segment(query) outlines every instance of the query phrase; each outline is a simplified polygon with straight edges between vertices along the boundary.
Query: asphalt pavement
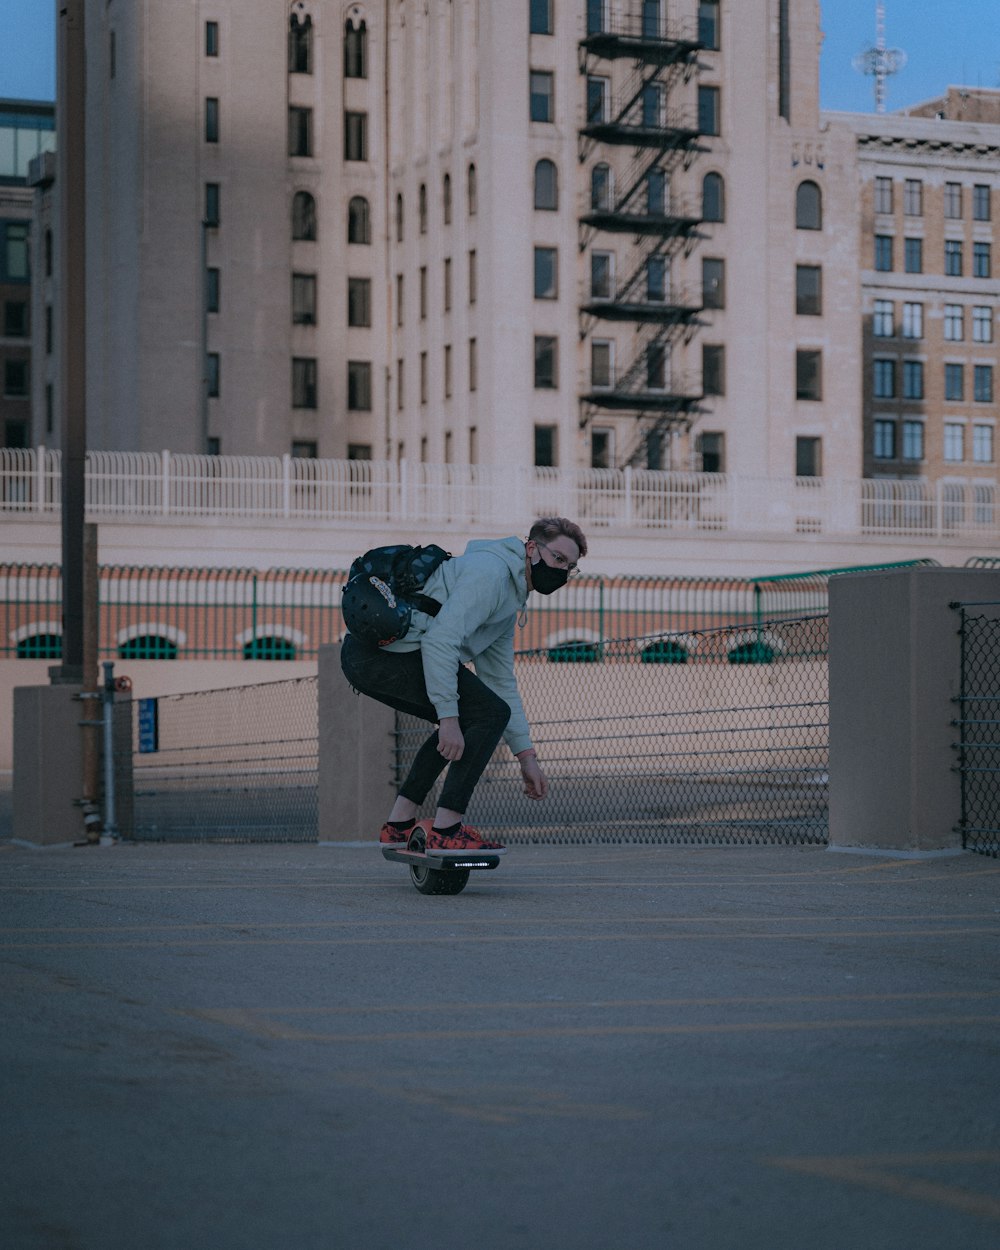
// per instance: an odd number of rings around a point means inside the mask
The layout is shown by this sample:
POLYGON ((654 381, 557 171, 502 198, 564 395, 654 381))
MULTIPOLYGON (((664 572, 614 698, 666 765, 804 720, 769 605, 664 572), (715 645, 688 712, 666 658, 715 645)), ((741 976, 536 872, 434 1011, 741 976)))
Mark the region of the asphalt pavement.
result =
POLYGON ((0 844, 0 971, 5 1005, 0 1040, 3 1172, 0 1241, 5 1250, 648 1250, 995 1250, 1000 1242, 1000 959, 1000 863, 985 857, 895 860, 803 847, 554 846, 513 848, 498 871, 477 873, 459 896, 425 897, 374 846, 158 845, 36 849, 0 844))

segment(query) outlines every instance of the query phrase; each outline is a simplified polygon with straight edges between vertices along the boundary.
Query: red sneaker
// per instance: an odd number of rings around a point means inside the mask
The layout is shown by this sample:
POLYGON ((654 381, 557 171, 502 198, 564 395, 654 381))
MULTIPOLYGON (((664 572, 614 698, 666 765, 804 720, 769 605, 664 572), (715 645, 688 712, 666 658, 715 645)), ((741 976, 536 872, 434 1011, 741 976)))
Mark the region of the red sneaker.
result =
POLYGON ((506 847, 501 843, 484 839, 477 830, 464 824, 455 832, 449 835, 442 834, 433 829, 431 823, 427 822, 426 848, 428 853, 442 852, 472 854, 483 853, 500 854, 506 852, 506 847))
POLYGON ((400 830, 393 827, 390 823, 386 822, 381 828, 379 835, 379 842, 382 844, 406 844, 411 830, 400 830))

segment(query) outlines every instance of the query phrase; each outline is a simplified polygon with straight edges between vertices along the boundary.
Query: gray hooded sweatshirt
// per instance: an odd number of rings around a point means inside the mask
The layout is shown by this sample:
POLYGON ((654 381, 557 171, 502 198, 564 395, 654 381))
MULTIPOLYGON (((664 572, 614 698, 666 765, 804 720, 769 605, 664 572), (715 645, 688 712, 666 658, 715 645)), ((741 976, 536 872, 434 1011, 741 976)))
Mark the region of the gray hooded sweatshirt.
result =
POLYGON ((433 617, 414 609, 406 637, 383 648, 391 652, 421 651, 427 693, 439 718, 458 716, 457 682, 459 665, 471 662, 481 680, 510 705, 512 715, 503 737, 514 754, 531 747, 530 732, 513 673, 513 644, 515 624, 528 596, 524 541, 514 536, 496 540, 474 540, 468 544, 464 554, 442 563, 426 582, 423 593, 443 604, 440 613, 433 617))

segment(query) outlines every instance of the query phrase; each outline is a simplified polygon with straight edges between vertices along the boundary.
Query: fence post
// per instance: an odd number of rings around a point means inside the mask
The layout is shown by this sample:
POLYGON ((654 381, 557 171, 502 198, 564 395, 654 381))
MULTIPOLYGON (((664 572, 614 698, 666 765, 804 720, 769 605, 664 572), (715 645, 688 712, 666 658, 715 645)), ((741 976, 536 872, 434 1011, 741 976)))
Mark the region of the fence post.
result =
POLYGON ((291 457, 288 453, 284 453, 282 457, 282 489, 283 493, 282 502, 282 515, 286 518, 290 517, 291 507, 290 509, 291 486, 290 478, 291 470, 291 457))
POLYGON ((35 485, 34 489, 35 499, 35 511, 43 511, 46 503, 45 476, 46 450, 44 445, 39 445, 35 451, 35 485))
POLYGON ((170 513, 170 450, 164 449, 161 454, 161 511, 164 516, 170 513))
POLYGON ((395 798, 395 712, 369 697, 357 695, 341 672, 339 643, 319 647, 318 682, 318 830, 321 841, 373 841, 395 798))

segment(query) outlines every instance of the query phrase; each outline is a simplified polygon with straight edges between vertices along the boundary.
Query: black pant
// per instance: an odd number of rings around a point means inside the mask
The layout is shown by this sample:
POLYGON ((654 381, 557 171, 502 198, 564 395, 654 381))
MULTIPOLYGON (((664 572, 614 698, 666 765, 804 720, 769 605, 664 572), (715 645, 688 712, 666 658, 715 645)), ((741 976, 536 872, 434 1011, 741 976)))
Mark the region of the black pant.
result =
MULTIPOLYGON (((451 764, 438 801, 440 807, 462 813, 466 812, 474 789, 500 740, 511 715, 509 705, 466 667, 458 668, 458 694, 459 722, 465 741, 462 757, 451 764)), ((437 713, 428 698, 419 649, 403 653, 389 652, 346 635, 341 650, 341 665, 346 678, 355 689, 397 710, 434 723, 438 721, 437 713)), ((422 745, 399 791, 400 795, 418 804, 422 804, 448 761, 437 751, 438 735, 436 730, 422 745)))

